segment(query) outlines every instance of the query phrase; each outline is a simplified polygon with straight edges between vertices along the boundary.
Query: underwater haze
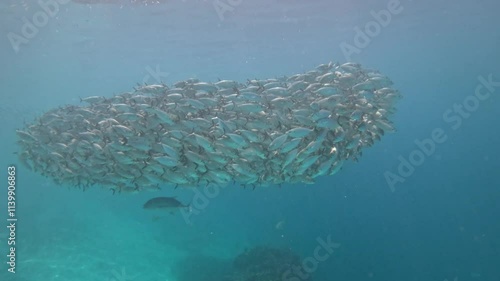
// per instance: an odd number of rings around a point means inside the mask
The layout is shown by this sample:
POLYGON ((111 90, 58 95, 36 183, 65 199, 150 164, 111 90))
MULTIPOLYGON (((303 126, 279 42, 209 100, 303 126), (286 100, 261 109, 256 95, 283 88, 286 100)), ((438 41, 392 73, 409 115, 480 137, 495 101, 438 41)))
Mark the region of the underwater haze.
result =
MULTIPOLYGON (((500 26, 498 1, 326 0, 154 0, 4 0, 0 5, 0 119, 2 184, 0 191, 0 280, 11 281, 297 281, 301 280, 398 281, 500 281, 500 133, 495 124, 500 115, 500 26), (158 191, 124 192, 95 185, 83 188, 56 181, 22 163, 23 148, 18 130, 25 130, 49 110, 88 106, 82 99, 91 96, 113 97, 147 85, 172 85, 190 78, 211 83, 229 79, 244 84, 256 79, 270 79, 304 73, 330 62, 336 67, 351 62, 387 75, 402 96, 389 119, 396 129, 363 149, 356 162, 351 156, 337 173, 316 177, 315 183, 243 184, 237 181, 207 187, 205 183, 186 187, 158 183, 158 191)), ((329 147, 321 153, 332 153, 329 147)))

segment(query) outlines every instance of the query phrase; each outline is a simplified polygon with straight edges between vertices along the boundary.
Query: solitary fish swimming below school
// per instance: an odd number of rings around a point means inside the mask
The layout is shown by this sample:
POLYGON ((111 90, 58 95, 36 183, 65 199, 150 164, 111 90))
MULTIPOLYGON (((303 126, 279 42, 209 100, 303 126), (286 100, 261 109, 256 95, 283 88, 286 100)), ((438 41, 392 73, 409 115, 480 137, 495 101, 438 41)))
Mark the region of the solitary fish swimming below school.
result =
POLYGON ((144 209, 165 209, 171 212, 175 209, 184 208, 189 208, 189 204, 185 205, 174 197, 156 197, 147 201, 143 206, 144 209))

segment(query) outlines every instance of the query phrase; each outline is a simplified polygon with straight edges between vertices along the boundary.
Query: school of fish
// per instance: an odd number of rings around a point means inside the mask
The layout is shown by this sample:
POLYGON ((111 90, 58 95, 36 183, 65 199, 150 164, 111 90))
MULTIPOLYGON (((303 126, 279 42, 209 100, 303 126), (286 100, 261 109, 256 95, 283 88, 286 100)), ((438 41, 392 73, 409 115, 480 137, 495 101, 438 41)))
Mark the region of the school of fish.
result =
POLYGON ((118 192, 156 190, 165 185, 189 187, 211 184, 224 185, 235 182, 242 185, 255 187, 285 183, 314 183, 318 176, 336 174, 347 159, 357 160, 361 156, 363 148, 371 146, 386 133, 396 130, 389 117, 395 112, 395 104, 402 96, 392 86, 392 80, 376 71, 365 69, 355 63, 330 63, 321 65, 306 73, 275 79, 249 80, 245 83, 227 80, 211 83, 190 79, 176 83, 171 87, 164 85, 141 85, 133 91, 109 97, 94 96, 83 98, 83 106, 69 105, 53 109, 45 113, 21 130, 17 130, 20 161, 30 169, 52 179, 58 184, 85 188, 96 185, 118 192))

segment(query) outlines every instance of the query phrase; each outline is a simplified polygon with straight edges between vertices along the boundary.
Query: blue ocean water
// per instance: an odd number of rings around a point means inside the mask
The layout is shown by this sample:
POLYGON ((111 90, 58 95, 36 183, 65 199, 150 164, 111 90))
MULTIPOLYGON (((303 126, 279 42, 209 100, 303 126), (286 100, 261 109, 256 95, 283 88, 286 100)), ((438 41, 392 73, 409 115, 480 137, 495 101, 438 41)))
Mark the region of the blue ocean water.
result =
MULTIPOLYGON (((491 281, 500 280, 500 178, 500 134, 494 124, 499 115, 500 71, 498 1, 326 1, 266 1, 262 0, 154 1, 26 1, 7 0, 0 4, 1 149, 0 167, 5 178, 0 193, 0 213, 4 226, 0 227, 0 280, 39 281, 65 280, 78 281, 161 281, 220 280, 237 256, 258 245, 291 249, 305 261, 314 256, 320 240, 330 240, 339 245, 327 257, 308 268, 314 280, 406 280, 411 281, 478 280, 491 281), (157 193, 114 195, 95 187, 85 192, 56 184, 22 166, 14 153, 18 151, 15 131, 50 109, 67 104, 80 105, 80 96, 110 96, 129 90, 138 83, 171 83, 193 77, 206 81, 270 78, 307 71, 322 63, 349 60, 379 70, 391 78, 404 97, 398 104, 394 120, 398 130, 364 151, 359 163, 350 162, 336 175, 322 178, 314 185, 287 185, 250 190, 231 185, 220 189, 199 214, 191 216, 188 223, 181 215, 165 215, 142 210, 144 202, 154 196, 175 196, 188 203, 197 193, 192 190, 165 189, 157 193), (15 273, 10 273, 7 219, 7 166, 16 165, 16 192, 15 273), (442 140, 426 153, 418 144, 433 138, 442 140), (23 29, 28 23, 37 25, 36 31, 30 33, 23 29), (391 18, 376 19, 387 10, 391 18)), ((283 280, 303 280, 297 274, 283 280)))

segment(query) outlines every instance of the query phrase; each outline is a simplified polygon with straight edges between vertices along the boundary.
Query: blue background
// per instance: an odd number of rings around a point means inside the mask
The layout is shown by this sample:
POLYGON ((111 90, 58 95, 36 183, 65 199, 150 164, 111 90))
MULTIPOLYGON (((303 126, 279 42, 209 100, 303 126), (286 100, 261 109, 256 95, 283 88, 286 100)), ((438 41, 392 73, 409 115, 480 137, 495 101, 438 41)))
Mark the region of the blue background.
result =
MULTIPOLYGON (((500 110, 500 86, 455 130, 443 118, 443 113, 473 94, 481 76, 500 81, 499 1, 401 1, 403 12, 392 16, 390 23, 351 59, 387 74, 404 96, 394 117, 398 132, 384 136, 381 142, 365 150, 359 163, 348 162, 338 175, 320 178, 317 184, 259 188, 254 191, 227 186, 187 225, 181 215, 170 216, 143 211, 142 204, 152 196, 177 195, 187 203, 193 196, 193 191, 164 189, 161 193, 112 196, 109 192, 97 188, 84 192, 59 186, 17 164, 16 130, 51 108, 67 104, 79 104, 79 97, 95 95, 109 96, 130 90, 138 82, 157 83, 148 71, 159 68, 167 84, 192 77, 214 82, 219 78, 243 81, 249 78, 267 78, 304 72, 329 61, 346 61, 340 47, 342 41, 354 45, 355 27, 363 29, 373 18, 370 12, 386 9, 388 1, 355 1, 243 0, 219 17, 212 1, 136 1, 102 1, 110 3, 91 5, 73 2, 59 5, 60 10, 16 53, 7 36, 10 32, 21 34, 24 16, 31 21, 34 14, 42 10, 37 1, 9 1, 0 3, 0 123, 1 146, 0 170, 11 164, 17 165, 17 274, 9 274, 4 260, 0 263, 0 280, 38 280, 173 281, 196 280, 194 275, 212 275, 201 263, 185 262, 189 257, 207 257, 211 260, 230 260, 247 248, 260 244, 290 248, 303 257, 311 256, 318 245, 317 238, 330 236, 340 247, 325 261, 318 264, 314 280, 431 280, 500 280, 500 163, 500 133, 496 124, 500 110), (406 159, 417 147, 414 141, 429 138, 436 127, 443 129, 448 138, 403 182, 390 189, 384 176, 387 171, 397 174, 400 156, 406 159)), ((0 215, 7 225, 6 178, 0 193, 0 215)), ((5 261, 7 252, 6 228, 0 227, 0 253, 5 261)))

